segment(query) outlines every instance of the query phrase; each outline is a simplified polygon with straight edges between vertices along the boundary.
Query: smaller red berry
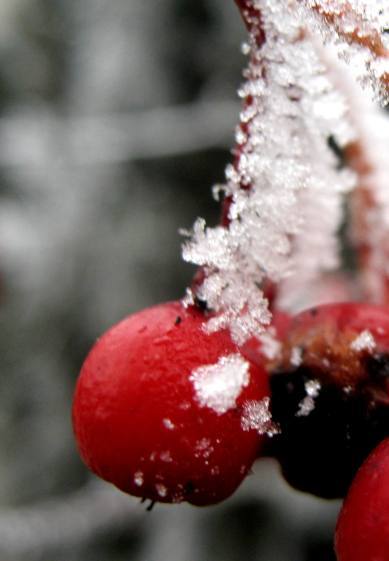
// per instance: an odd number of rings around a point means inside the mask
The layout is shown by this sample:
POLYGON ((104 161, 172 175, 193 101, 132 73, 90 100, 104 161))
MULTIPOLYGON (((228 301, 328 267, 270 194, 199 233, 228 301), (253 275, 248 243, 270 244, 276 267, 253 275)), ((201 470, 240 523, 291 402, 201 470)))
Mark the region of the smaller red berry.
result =
POLYGON ((162 502, 188 502, 199 505, 216 503, 228 497, 240 484, 250 469, 262 440, 256 430, 251 430, 244 411, 268 396, 268 377, 263 367, 252 363, 241 353, 226 330, 208 334, 202 329, 207 316, 195 307, 185 308, 177 301, 144 310, 127 318, 112 328, 97 342, 83 365, 75 392, 73 411, 74 430, 82 457, 91 470, 129 494, 162 502))
POLYGON ((386 439, 374 450, 360 468, 353 482, 340 514, 335 535, 335 547, 338 561, 389 561, 389 439, 386 439))

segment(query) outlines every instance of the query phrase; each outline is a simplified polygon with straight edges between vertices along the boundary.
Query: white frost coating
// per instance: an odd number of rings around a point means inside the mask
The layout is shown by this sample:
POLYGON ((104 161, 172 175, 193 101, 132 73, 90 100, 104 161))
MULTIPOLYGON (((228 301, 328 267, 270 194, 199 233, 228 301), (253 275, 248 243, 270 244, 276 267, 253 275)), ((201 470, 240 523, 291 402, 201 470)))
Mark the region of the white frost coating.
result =
POLYGON ((160 453, 160 458, 163 462, 167 463, 171 463, 173 460, 172 456, 171 455, 170 451, 167 450, 160 453))
POLYGON ((342 95, 335 91, 326 73, 326 67, 317 56, 311 37, 302 31, 302 24, 294 2, 276 2, 272 0, 257 0, 253 4, 260 9, 266 34, 266 42, 258 49, 253 35, 249 44, 250 62, 245 74, 246 81, 239 94, 245 101, 236 135, 239 157, 226 171, 226 184, 218 189, 231 199, 228 227, 208 228, 201 218, 195 223, 191 239, 183 246, 183 259, 205 268, 205 281, 195 292, 218 314, 205 324, 208 332, 229 326, 234 341, 241 344, 254 334, 258 336, 270 324, 268 302, 260 288, 265 278, 278 282, 294 273, 302 289, 323 271, 334 269, 338 264, 337 231, 341 217, 343 194, 352 187, 354 181, 350 173, 339 171, 335 157, 326 143, 330 135, 340 136, 340 142, 353 136, 346 118, 347 108, 342 95))
POLYGON ((220 358, 216 364, 202 366, 193 371, 190 376, 190 380, 194 387, 196 398, 201 407, 208 407, 214 410, 216 413, 221 414, 236 406, 236 401, 242 391, 250 382, 249 363, 239 354, 233 354, 220 358))
POLYGON ((157 483, 155 486, 156 489, 158 494, 161 498, 163 498, 167 496, 168 491, 165 485, 161 484, 162 483, 157 483))
POLYGON ((293 347, 291 352, 290 363, 293 366, 298 367, 301 365, 303 358, 303 350, 299 347, 293 347))
POLYGON ((388 0, 338 0, 298 0, 301 10, 301 16, 312 27, 320 30, 326 42, 335 46, 338 56, 345 61, 354 75, 363 86, 371 89, 374 96, 381 101, 383 105, 389 102, 389 91, 383 88, 381 80, 385 74, 389 74, 388 37, 383 31, 389 28, 389 5, 388 0), (319 14, 323 10, 334 15, 332 22, 327 20, 319 14), (366 44, 373 44, 375 50, 380 52, 372 53, 366 44))
POLYGON ((351 349, 358 352, 363 350, 374 351, 376 347, 376 342, 371 332, 367 330, 364 330, 353 340, 350 346, 351 349))
POLYGON ((202 440, 197 441, 195 448, 195 457, 203 457, 204 459, 208 459, 214 451, 214 449, 212 445, 210 440, 206 438, 200 439, 202 440))
POLYGON ((162 421, 163 424, 166 429, 170 430, 174 430, 175 426, 175 424, 168 418, 164 418, 162 421))
POLYGON ((253 401, 253 400, 245 402, 241 419, 241 426, 244 431, 255 430, 261 435, 266 434, 271 437, 279 433, 279 429, 276 424, 272 420, 272 416, 270 410, 270 397, 266 397, 259 401, 253 401))
POLYGON ((350 88, 350 95, 358 129, 359 140, 365 156, 367 171, 361 179, 361 187, 370 192, 373 203, 367 214, 367 230, 363 234, 365 239, 360 239, 361 233, 354 228, 353 235, 355 243, 365 242, 369 245, 371 252, 368 269, 365 273, 364 282, 371 300, 378 303, 383 301, 384 283, 389 274, 389 160, 389 119, 383 112, 378 110, 364 94, 350 88))
POLYGON ((142 472, 139 471, 134 474, 134 482, 136 486, 141 487, 144 483, 144 477, 142 472))
POLYGON ((310 380, 305 383, 306 396, 299 404, 299 409, 295 415, 299 417, 302 416, 306 416, 310 414, 314 410, 315 406, 315 400, 318 396, 320 392, 321 388, 321 383, 317 380, 310 380))
POLYGON ((280 354, 282 347, 281 342, 277 338, 276 331, 274 327, 270 327, 267 331, 259 336, 258 350, 263 353, 267 359, 272 360, 276 359, 280 354))

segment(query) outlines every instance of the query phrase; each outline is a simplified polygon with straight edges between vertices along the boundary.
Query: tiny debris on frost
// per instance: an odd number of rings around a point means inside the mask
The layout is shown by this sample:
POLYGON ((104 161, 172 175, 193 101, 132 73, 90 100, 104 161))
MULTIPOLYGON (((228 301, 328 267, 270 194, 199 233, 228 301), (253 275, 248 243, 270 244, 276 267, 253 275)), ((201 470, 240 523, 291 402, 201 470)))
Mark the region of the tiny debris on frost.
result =
POLYGON ((375 350, 376 346, 376 342, 373 336, 369 330, 364 330, 353 340, 350 346, 351 349, 358 352, 364 350, 371 351, 375 350))
POLYGON ((270 397, 266 397, 259 401, 250 400, 246 402, 243 407, 243 411, 241 421, 241 426, 244 431, 255 430, 261 435, 266 434, 271 437, 279 433, 279 429, 276 424, 272 420, 272 416, 270 410, 270 397))
POLYGON ((236 401, 244 387, 248 385, 250 380, 249 367, 249 363, 239 354, 233 354, 220 358, 216 364, 202 366, 193 371, 189 378, 193 385, 197 400, 201 407, 209 407, 219 414, 223 414, 230 409, 236 406, 236 401))
POLYGON ((321 388, 321 383, 317 380, 310 380, 305 383, 306 396, 299 404, 299 409, 296 414, 297 417, 307 416, 314 410, 315 406, 315 400, 318 396, 321 388))

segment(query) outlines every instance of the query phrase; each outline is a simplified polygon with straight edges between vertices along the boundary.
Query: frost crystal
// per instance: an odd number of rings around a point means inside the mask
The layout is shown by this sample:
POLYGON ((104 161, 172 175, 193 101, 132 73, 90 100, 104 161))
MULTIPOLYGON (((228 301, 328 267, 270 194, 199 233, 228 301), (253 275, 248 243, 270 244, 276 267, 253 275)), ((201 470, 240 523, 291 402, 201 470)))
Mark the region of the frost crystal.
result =
POLYGON ((277 358, 280 354, 282 346, 280 341, 277 339, 276 330, 271 326, 267 331, 259 336, 258 350, 263 353, 268 360, 273 360, 277 358))
POLYGON ((144 481, 144 477, 142 472, 139 471, 134 474, 134 482, 136 486, 140 487, 143 485, 144 481))
POLYGON ((298 368, 301 364, 303 359, 303 350, 299 347, 293 347, 291 353, 290 364, 298 368))
POLYGON ((310 380, 305 383, 306 396, 299 404, 299 409, 296 414, 296 416, 306 416, 310 414, 314 410, 315 404, 315 400, 318 396, 321 388, 321 383, 317 380, 310 380))
POLYGON ((162 421, 163 424, 166 429, 170 430, 174 430, 175 426, 173 422, 168 418, 164 418, 162 421))
POLYGON ((168 491, 165 485, 158 483, 155 485, 158 495, 163 498, 167 496, 168 491))
POLYGON ((241 420, 241 426, 244 431, 255 430, 261 435, 266 434, 271 437, 279 432, 277 425, 272 420, 272 416, 270 410, 270 397, 266 397, 259 401, 247 401, 243 407, 243 412, 241 420))
POLYGON ((196 458, 203 457, 204 459, 208 459, 212 454, 214 451, 214 449, 212 445, 210 440, 206 438, 204 438, 198 441, 197 441, 195 449, 195 456, 196 458))
POLYGON ((350 346, 352 350, 359 352, 360 351, 366 350, 370 351, 374 351, 376 347, 376 342, 373 336, 369 330, 364 330, 353 340, 350 346))
POLYGON ((219 414, 223 414, 230 409, 236 406, 236 401, 244 387, 248 385, 250 380, 249 367, 249 363, 239 354, 233 354, 220 358, 216 364, 202 366, 193 371, 189 377, 194 387, 196 398, 201 407, 209 407, 219 414))
POLYGON ((375 95, 384 104, 389 103, 389 62, 388 39, 385 33, 389 27, 389 3, 385 0, 298 0, 301 11, 301 15, 313 28, 320 29, 326 42, 334 44, 339 57, 344 59, 351 70, 363 86, 370 87, 375 95))
POLYGON ((338 266, 337 230, 341 219, 343 196, 353 185, 354 179, 349 172, 339 171, 335 157, 328 146, 328 136, 336 137, 340 145, 354 136, 347 120, 347 106, 341 94, 336 91, 327 74, 327 68, 316 51, 314 42, 302 26, 299 10, 293 9, 292 2, 276 2, 272 0, 258 0, 252 4, 260 10, 266 41, 258 47, 256 33, 252 32, 249 45, 250 59, 245 75, 246 81, 240 91, 244 104, 236 136, 237 145, 235 162, 226 169, 226 183, 222 188, 228 201, 228 225, 210 228, 200 218, 194 225, 192 237, 183 247, 183 258, 204 268, 205 280, 196 291, 197 296, 218 313, 205 326, 210 332, 229 326, 234 341, 242 345, 251 335, 263 333, 270 321, 268 303, 261 289, 264 279, 278 283, 284 279, 283 295, 288 295, 287 278, 294 273, 302 289, 322 272, 338 266))
POLYGON ((171 455, 170 451, 164 451, 160 453, 160 458, 163 462, 167 463, 171 463, 173 460, 173 459, 171 455))

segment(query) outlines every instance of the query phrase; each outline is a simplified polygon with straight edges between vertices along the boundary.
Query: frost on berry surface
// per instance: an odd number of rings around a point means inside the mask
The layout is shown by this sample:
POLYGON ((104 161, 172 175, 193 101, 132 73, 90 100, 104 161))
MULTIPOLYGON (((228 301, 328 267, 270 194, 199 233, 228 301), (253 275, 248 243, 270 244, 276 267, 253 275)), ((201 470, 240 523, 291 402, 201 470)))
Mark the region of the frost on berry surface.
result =
POLYGON ((209 407, 219 414, 223 414, 232 408, 236 406, 236 401, 243 389, 248 386, 250 381, 249 364, 240 354, 232 354, 220 358, 217 363, 209 365, 202 366, 191 372, 190 379, 194 388, 196 398, 201 407, 209 407))
MULTIPOLYGON (((341 94, 336 91, 327 75, 327 69, 317 53, 312 39, 301 23, 300 12, 287 3, 263 0, 252 3, 260 10, 266 41, 258 47, 255 30, 244 50, 249 54, 249 63, 244 75, 246 80, 239 93, 244 102, 236 135, 236 161, 227 167, 225 184, 217 187, 231 202, 228 211, 228 225, 211 228, 201 219, 196 221, 191 238, 183 247, 183 259, 203 267, 206 278, 195 294, 217 313, 208 321, 207 329, 212 331, 229 326, 234 340, 240 345, 251 336, 263 332, 270 323, 268 304, 261 289, 264 280, 286 283, 284 294, 287 301, 289 277, 297 278, 300 290, 324 271, 335 269, 338 265, 337 232, 341 218, 343 196, 355 183, 350 172, 338 170, 336 158, 328 146, 328 137, 333 135, 342 146, 355 135, 348 123, 346 103, 341 94)), ((259 22, 253 21, 253 30, 259 22)))
POLYGON ((370 351, 374 351, 376 347, 376 342, 371 332, 367 330, 364 330, 352 341, 350 346, 353 351, 359 352, 365 350, 370 351))
POLYGON ((270 327, 265 333, 261 334, 258 338, 258 349, 268 360, 273 360, 279 357, 281 352, 282 346, 281 342, 277 338, 276 331, 274 327, 270 327))
POLYGON ((321 383, 317 380, 310 380, 305 383, 305 388, 306 396, 299 404, 299 408, 296 414, 299 417, 308 415, 313 411, 315 407, 315 400, 318 396, 320 392, 321 388, 321 383))
POLYGON ((271 437, 279 432, 277 425, 273 422, 270 410, 270 397, 266 397, 258 401, 253 400, 247 401, 243 406, 243 411, 241 421, 242 428, 244 431, 255 430, 258 434, 262 435, 266 434, 267 436, 271 437))

